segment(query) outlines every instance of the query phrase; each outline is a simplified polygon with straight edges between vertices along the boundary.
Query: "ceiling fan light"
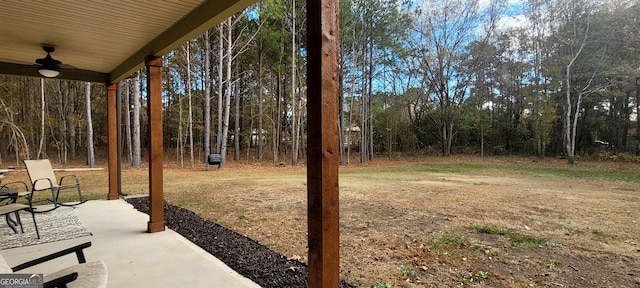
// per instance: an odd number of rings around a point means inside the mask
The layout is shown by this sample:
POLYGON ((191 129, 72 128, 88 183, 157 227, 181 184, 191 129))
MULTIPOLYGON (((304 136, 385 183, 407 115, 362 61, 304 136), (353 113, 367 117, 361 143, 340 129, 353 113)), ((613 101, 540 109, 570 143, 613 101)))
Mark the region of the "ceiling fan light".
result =
POLYGON ((38 71, 41 75, 48 78, 52 78, 58 76, 60 72, 56 70, 44 68, 42 68, 38 69, 38 71))

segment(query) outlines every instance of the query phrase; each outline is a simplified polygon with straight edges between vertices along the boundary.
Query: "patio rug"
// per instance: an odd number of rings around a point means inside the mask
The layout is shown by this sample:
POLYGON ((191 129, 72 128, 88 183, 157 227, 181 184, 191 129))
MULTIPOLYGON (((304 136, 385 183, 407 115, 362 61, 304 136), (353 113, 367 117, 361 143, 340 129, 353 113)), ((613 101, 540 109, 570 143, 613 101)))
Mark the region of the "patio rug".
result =
POLYGON ((21 211, 20 216, 24 229, 24 233, 20 232, 19 225, 17 228, 19 233, 15 233, 8 226, 4 217, 0 217, 0 249, 7 249, 25 246, 42 244, 92 235, 82 224, 78 218, 74 208, 70 207, 59 207, 59 208, 49 212, 38 214, 35 215, 40 235, 40 239, 37 238, 36 233, 31 214, 27 212, 21 211))

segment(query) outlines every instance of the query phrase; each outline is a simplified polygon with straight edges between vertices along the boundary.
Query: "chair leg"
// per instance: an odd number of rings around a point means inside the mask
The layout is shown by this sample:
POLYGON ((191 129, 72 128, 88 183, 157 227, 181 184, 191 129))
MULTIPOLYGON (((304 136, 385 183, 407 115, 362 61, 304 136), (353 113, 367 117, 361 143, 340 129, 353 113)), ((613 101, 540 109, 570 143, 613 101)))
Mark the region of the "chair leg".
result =
MULTIPOLYGON (((81 192, 81 188, 80 188, 79 184, 75 186, 77 190, 78 196, 78 201, 76 202, 72 202, 72 204, 62 203, 58 203, 59 206, 71 207, 79 205, 84 203, 88 200, 83 199, 81 192)), ((57 189, 58 193, 60 192, 60 189, 57 189)))
POLYGON ((54 205, 55 208, 57 208, 59 204, 58 203, 59 190, 57 189, 53 189, 52 187, 51 191, 52 195, 52 201, 54 205))
POLYGON ((18 233, 17 229, 14 226, 16 223, 11 219, 10 214, 7 214, 5 216, 7 224, 14 232, 14 233, 18 233))
POLYGON ((77 189, 79 200, 79 202, 82 203, 84 202, 81 194, 81 190, 79 184, 77 185, 77 189))
POLYGON ((16 211, 15 213, 16 217, 16 221, 19 226, 20 226, 21 232, 22 233, 24 233, 24 231, 22 223, 19 215, 19 211, 16 211))
MULTIPOLYGON (((37 238, 40 239, 39 231, 37 225, 35 217, 35 212, 34 214, 32 210, 31 212, 33 221, 35 229, 36 229, 37 238)), ((22 225, 21 226, 22 228, 22 225)))

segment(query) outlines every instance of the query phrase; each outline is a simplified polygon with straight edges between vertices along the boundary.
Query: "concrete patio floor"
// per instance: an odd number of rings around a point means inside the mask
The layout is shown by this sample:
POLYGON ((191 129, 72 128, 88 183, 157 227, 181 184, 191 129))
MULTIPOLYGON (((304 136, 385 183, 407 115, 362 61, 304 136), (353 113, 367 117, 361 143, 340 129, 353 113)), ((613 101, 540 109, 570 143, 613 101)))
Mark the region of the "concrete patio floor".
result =
MULTIPOLYGON (((91 241, 92 246, 84 250, 87 261, 104 260, 108 269, 108 287, 251 287, 261 287, 234 271, 219 260, 172 230, 155 233, 146 233, 146 227, 149 219, 147 215, 139 212, 123 200, 92 200, 76 207, 78 218, 93 235, 91 236, 45 244, 2 250, 0 253, 11 266, 86 242, 91 241)), ((78 263, 74 255, 69 255, 19 272, 38 273, 48 274, 78 263)))

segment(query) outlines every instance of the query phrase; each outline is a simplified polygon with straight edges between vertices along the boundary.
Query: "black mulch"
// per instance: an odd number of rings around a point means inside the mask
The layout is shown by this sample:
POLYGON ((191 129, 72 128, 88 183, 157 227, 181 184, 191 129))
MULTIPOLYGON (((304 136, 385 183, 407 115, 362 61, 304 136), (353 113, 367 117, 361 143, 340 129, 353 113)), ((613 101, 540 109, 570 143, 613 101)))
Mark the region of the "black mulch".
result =
MULTIPOLYGON (((253 240, 208 220, 202 218, 192 211, 165 203, 164 208, 166 226, 175 231, 222 261, 232 269, 263 287, 307 287, 307 265, 296 260, 290 260, 253 240)), ((148 213, 148 197, 127 199, 136 209, 144 213, 148 213)), ((344 288, 355 287, 342 280, 340 287, 344 288)))

